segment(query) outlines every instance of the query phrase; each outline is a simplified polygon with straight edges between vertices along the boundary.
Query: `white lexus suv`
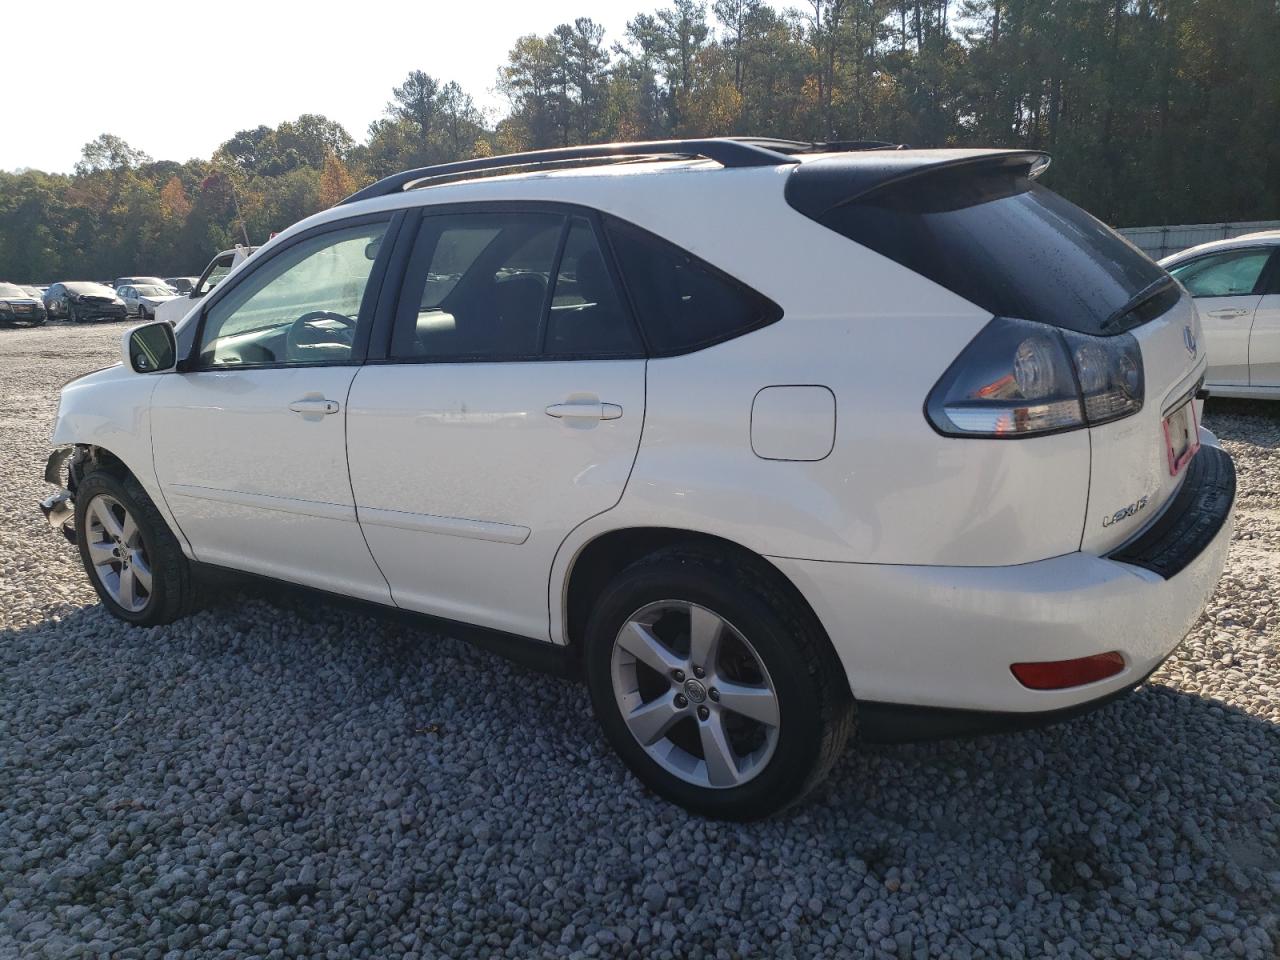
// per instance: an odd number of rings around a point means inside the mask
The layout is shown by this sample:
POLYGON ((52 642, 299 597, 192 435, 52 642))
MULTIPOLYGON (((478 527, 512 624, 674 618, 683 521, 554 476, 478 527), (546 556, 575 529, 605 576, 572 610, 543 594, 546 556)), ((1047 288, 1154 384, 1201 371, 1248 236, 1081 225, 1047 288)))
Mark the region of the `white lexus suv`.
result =
POLYGON ((1136 686, 1170 654, 1202 610, 1224 567, 1236 484, 1231 460, 1197 421, 1195 400, 1206 366, 1193 300, 1163 271, 1102 224, 1035 182, 1049 159, 1036 151, 912 150, 732 138, 572 148, 450 164, 397 174, 286 231, 236 268, 177 325, 150 323, 126 335, 122 362, 64 387, 46 478, 63 489, 41 506, 76 543, 101 602, 116 616, 141 625, 168 623, 193 607, 201 567, 229 568, 426 615, 518 658, 584 676, 606 737, 638 777, 661 795, 709 815, 745 820, 791 804, 826 775, 853 730, 870 742, 968 734, 1054 720, 1136 686))

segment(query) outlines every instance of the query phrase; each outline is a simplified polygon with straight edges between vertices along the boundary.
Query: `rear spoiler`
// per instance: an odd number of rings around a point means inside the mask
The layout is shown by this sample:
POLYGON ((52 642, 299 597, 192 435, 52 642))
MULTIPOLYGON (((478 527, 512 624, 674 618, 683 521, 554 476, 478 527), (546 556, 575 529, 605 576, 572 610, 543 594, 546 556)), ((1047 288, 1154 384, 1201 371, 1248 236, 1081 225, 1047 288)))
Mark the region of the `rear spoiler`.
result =
POLYGON ((803 162, 788 176, 784 195, 790 206, 810 218, 819 219, 834 208, 865 198, 873 192, 911 180, 961 168, 973 168, 975 172, 1004 168, 1035 179, 1049 167, 1051 157, 1042 151, 989 149, 884 150, 803 162))

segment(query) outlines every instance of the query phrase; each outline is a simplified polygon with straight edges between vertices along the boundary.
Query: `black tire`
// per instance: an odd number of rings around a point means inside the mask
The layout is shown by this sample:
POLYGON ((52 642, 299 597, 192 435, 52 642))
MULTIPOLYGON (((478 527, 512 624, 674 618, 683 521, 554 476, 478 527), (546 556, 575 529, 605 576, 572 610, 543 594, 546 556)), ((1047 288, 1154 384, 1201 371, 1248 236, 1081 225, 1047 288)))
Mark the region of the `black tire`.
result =
POLYGON ((88 577, 104 606, 117 618, 136 625, 151 626, 168 623, 180 618, 198 606, 199 597, 191 566, 165 521, 141 485, 131 475, 122 479, 108 472, 98 470, 85 474, 76 491, 75 504, 75 522, 80 555, 88 577), (90 503, 101 493, 113 498, 127 510, 137 525, 152 573, 152 589, 144 607, 136 612, 126 609, 114 600, 102 582, 89 556, 87 511, 90 503))
POLYGON ((82 322, 79 314, 72 305, 68 305, 67 310, 67 320, 72 323, 78 323, 82 322))
POLYGON ((798 801, 823 780, 844 749, 853 725, 853 705, 841 666, 820 625, 778 573, 762 561, 719 553, 699 546, 665 549, 629 566, 604 590, 588 621, 585 643, 585 672, 594 710, 610 743, 639 779, 656 793, 696 813, 729 820, 750 820, 768 816, 798 801), (630 733, 614 695, 612 665, 614 643, 625 623, 644 606, 664 600, 686 601, 705 607, 733 625, 750 643, 767 669, 778 697, 777 745, 761 770, 740 786, 720 788, 692 784, 661 767, 630 733))

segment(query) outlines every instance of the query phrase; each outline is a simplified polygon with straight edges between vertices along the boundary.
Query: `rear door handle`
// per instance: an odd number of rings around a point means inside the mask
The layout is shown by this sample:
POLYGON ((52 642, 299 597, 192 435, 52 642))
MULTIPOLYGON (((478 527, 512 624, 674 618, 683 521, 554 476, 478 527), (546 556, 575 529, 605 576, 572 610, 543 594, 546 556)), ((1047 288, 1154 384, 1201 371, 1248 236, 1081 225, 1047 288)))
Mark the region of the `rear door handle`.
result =
POLYGON ((546 415, 560 419, 583 419, 606 420, 619 419, 624 411, 620 405, 595 401, 576 401, 549 405, 545 409, 546 415))
POLYGON ((338 413, 340 406, 337 401, 325 399, 309 399, 295 400, 289 404, 289 409, 295 413, 304 414, 321 414, 326 415, 338 413))
POLYGON ((1240 317, 1250 313, 1251 311, 1247 309, 1237 308, 1225 308, 1208 312, 1207 316, 1217 319, 1231 319, 1240 317))

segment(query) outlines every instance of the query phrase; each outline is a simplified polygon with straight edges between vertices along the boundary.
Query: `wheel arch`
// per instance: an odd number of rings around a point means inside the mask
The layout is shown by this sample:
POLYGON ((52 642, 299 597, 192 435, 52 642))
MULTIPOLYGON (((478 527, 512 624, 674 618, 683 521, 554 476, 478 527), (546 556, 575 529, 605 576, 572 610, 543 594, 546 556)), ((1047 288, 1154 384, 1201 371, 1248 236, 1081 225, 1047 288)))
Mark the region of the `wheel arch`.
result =
POLYGON ((797 608, 824 640, 831 654, 842 667, 839 673, 846 692, 850 694, 846 672, 835 647, 811 604, 785 573, 759 553, 726 538, 694 530, 656 526, 635 526, 603 531, 581 545, 569 562, 560 594, 562 636, 575 655, 581 657, 584 645, 583 638, 592 600, 606 584, 630 564, 660 550, 678 546, 691 547, 730 556, 741 563, 748 564, 775 582, 795 603, 797 608))

